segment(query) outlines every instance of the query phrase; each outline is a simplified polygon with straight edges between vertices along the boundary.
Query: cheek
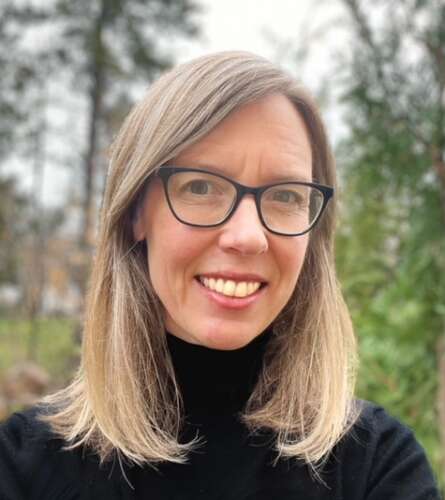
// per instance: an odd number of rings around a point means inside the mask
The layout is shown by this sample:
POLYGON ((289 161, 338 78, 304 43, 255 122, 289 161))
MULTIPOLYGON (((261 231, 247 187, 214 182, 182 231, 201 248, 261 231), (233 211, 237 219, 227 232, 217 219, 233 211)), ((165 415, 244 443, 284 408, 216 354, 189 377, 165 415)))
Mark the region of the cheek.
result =
POLYGON ((159 219, 151 229, 148 236, 149 240, 148 261, 151 279, 156 291, 162 298, 172 294, 174 289, 176 295, 187 287, 189 282, 198 271, 198 263, 207 248, 205 238, 194 233, 192 228, 188 227, 169 217, 168 221, 159 219))
POLYGON ((145 209, 145 225, 148 248, 148 266, 151 280, 156 292, 162 300, 170 303, 173 299, 173 295, 179 297, 189 281, 197 271, 197 262, 207 248, 206 241, 208 237, 204 234, 198 234, 192 227, 182 224, 174 217, 164 199, 161 185, 155 185, 150 192, 145 209))

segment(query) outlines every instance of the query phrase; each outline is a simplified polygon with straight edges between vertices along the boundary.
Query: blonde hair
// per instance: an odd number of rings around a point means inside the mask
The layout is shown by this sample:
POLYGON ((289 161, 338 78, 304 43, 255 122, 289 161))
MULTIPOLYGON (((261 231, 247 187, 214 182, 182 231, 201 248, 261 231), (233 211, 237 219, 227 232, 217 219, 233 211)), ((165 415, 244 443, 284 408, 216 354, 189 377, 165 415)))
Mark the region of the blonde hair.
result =
MULTIPOLYGON (((42 417, 67 442, 68 448, 87 446, 93 449, 103 462, 116 455, 134 463, 186 462, 188 453, 199 443, 178 443, 183 406, 166 342, 162 306, 152 286, 147 266, 146 246, 135 244, 132 229, 133 214, 144 195, 148 177, 153 171, 210 131, 234 109, 246 103, 274 93, 281 93, 289 98, 304 119, 312 146, 314 179, 324 184, 335 185, 335 167, 319 112, 313 100, 294 79, 265 59, 246 52, 222 52, 199 58, 170 70, 152 85, 143 99, 131 111, 112 145, 109 174, 101 212, 97 249, 88 291, 81 364, 75 379, 69 387, 45 399, 52 411, 42 417)), ((274 431, 277 456, 302 458, 316 472, 334 446, 349 430, 360 412, 353 399, 356 368, 356 345, 349 315, 337 283, 333 255, 334 206, 331 202, 318 225, 312 232, 305 261, 294 293, 272 325, 273 333, 265 354, 262 371, 241 417, 251 432, 262 428, 274 431)))

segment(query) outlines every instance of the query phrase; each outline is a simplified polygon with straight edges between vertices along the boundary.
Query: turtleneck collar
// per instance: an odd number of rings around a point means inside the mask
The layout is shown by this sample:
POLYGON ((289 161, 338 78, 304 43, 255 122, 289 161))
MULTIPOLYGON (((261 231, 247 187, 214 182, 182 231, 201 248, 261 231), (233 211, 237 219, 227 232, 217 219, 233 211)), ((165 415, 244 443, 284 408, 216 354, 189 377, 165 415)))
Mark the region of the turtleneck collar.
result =
POLYGON ((272 334, 272 329, 267 329, 247 345, 239 349, 228 351, 212 349, 202 346, 189 343, 167 332, 167 342, 170 352, 177 380, 182 393, 186 414, 223 415, 236 413, 242 409, 247 401, 254 387, 261 369, 265 348, 272 334))

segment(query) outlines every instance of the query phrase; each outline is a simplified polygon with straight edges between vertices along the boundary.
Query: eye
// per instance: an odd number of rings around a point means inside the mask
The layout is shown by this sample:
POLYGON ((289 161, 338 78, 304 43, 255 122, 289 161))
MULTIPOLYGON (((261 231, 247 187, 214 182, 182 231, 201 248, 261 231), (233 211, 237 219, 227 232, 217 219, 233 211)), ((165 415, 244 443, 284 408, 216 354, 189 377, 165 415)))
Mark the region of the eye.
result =
POLYGON ((232 198, 234 189, 229 182, 212 174, 191 172, 190 171, 177 173, 171 177, 168 186, 170 197, 178 197, 189 202, 196 201, 201 201, 213 199, 220 199, 221 197, 232 198))
POLYGON ((294 191, 286 190, 278 190, 273 193, 273 200, 288 204, 299 204, 302 202, 302 198, 300 194, 294 191))
POLYGON ((210 182, 202 180, 195 180, 188 182, 184 187, 184 191, 189 191, 193 194, 202 195, 208 194, 210 191, 210 182))

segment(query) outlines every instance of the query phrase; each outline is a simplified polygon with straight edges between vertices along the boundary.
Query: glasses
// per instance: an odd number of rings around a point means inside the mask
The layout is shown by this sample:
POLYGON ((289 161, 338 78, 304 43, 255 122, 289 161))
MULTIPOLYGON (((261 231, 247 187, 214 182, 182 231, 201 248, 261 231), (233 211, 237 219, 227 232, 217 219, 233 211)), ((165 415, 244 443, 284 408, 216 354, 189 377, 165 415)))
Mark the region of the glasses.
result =
POLYGON ((165 193, 168 204, 175 218, 184 224, 197 227, 216 227, 226 222, 233 214, 244 196, 249 193, 254 196, 258 214, 261 222, 266 229, 275 234, 286 236, 299 236, 311 230, 319 220, 329 200, 333 196, 334 188, 311 182, 282 182, 265 185, 255 188, 242 185, 227 177, 201 169, 164 165, 157 172, 163 183, 165 193))

